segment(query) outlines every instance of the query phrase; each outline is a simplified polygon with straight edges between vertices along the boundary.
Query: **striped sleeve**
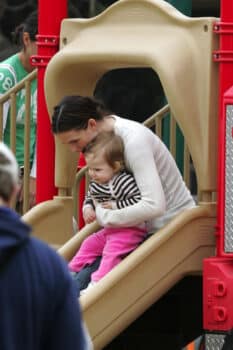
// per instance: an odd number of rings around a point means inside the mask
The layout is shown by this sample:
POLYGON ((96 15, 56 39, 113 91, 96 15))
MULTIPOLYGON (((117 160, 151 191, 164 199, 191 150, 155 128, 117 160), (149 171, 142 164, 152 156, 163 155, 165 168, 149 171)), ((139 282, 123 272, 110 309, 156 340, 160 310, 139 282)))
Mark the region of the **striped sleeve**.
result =
POLYGON ((112 186, 117 207, 119 209, 132 205, 140 201, 141 199, 141 195, 135 180, 133 176, 131 174, 124 172, 122 172, 114 181, 112 185, 112 186))
POLYGON ((87 193, 83 204, 83 210, 84 208, 84 207, 89 206, 91 206, 94 210, 95 208, 95 206, 93 201, 91 197, 90 191, 89 189, 87 193))

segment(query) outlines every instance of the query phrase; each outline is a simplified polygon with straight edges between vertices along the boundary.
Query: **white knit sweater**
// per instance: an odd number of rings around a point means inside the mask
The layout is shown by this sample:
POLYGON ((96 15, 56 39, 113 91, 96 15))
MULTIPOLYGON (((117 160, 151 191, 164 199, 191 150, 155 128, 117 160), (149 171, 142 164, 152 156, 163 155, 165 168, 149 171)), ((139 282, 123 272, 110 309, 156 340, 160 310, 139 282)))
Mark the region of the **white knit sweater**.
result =
POLYGON ((168 221, 184 209, 194 207, 195 203, 183 180, 175 161, 165 145, 151 130, 137 122, 114 116, 115 120, 114 131, 123 139, 125 150, 125 159, 126 167, 134 176, 141 194, 141 201, 131 206, 114 210, 102 208, 99 204, 96 208, 97 219, 100 224, 106 227, 123 227, 136 225, 143 221, 147 222, 148 232, 152 233, 156 230, 160 228, 168 221))

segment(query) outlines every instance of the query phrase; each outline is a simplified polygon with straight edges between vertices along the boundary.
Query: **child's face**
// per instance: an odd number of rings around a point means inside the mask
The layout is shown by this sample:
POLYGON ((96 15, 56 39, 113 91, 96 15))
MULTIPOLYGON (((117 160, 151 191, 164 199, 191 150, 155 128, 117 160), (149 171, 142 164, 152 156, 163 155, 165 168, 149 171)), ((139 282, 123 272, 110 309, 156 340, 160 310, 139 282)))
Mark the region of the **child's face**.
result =
POLYGON ((89 155, 85 155, 86 163, 88 167, 88 170, 90 178, 94 181, 100 184, 104 184, 111 180, 113 176, 114 176, 116 172, 106 161, 102 155, 95 156, 91 154, 87 154, 89 155))

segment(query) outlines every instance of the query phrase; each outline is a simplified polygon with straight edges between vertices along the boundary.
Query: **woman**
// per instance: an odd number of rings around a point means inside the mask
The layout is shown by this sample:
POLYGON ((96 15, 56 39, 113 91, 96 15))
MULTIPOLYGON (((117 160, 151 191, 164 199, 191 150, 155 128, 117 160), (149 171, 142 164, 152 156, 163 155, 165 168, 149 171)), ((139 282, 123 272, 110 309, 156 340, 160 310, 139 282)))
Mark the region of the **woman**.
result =
MULTIPOLYGON (((0 96, 6 93, 11 88, 27 76, 33 69, 30 60, 31 55, 35 55, 37 52, 36 38, 37 30, 37 12, 32 12, 24 22, 16 28, 14 35, 15 42, 23 48, 19 52, 0 63, 0 96)), ((35 197, 36 184, 35 177, 35 155, 36 133, 37 101, 37 83, 35 79, 31 84, 31 112, 30 139, 30 160, 31 164, 30 185, 30 205, 34 205, 35 197)), ((16 95, 16 157, 20 167, 24 167, 24 131, 25 127, 24 123, 25 115, 25 89, 23 89, 16 95)), ((4 142, 10 147, 10 114, 11 107, 10 105, 10 101, 4 104, 4 118, 3 122, 4 134, 4 142)))
POLYGON ((121 118, 112 114, 106 110, 102 103, 90 97, 74 96, 66 96, 61 101, 54 109, 54 113, 52 119, 52 127, 53 133, 57 135, 63 144, 67 144, 73 152, 81 152, 89 142, 98 134, 102 131, 113 131, 122 138, 125 150, 125 161, 126 169, 132 173, 135 179, 141 194, 141 200, 137 203, 131 206, 116 210, 112 210, 100 207, 96 207, 96 217, 101 225, 106 227, 125 227, 139 224, 143 221, 147 221, 147 231, 150 235, 155 232, 163 226, 176 215, 185 209, 191 208, 195 206, 194 200, 184 182, 173 157, 160 139, 150 130, 141 124, 134 121, 121 118))

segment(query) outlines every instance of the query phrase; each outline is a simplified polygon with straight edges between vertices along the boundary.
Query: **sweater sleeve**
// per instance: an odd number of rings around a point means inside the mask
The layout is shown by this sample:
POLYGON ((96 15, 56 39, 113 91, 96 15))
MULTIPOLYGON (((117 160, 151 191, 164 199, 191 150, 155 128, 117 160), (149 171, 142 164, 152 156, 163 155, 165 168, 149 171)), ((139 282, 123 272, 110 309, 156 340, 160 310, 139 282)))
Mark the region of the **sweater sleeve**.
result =
POLYGON ((141 200, 135 204, 121 209, 113 210, 105 209, 98 205, 96 209, 97 221, 103 226, 111 227, 120 226, 120 227, 137 225, 143 222, 154 218, 164 214, 166 205, 164 192, 162 186, 155 162, 153 151, 153 147, 154 147, 152 139, 147 137, 148 135, 142 127, 140 133, 135 133, 127 143, 125 143, 125 157, 130 169, 134 176, 141 195, 141 200))

